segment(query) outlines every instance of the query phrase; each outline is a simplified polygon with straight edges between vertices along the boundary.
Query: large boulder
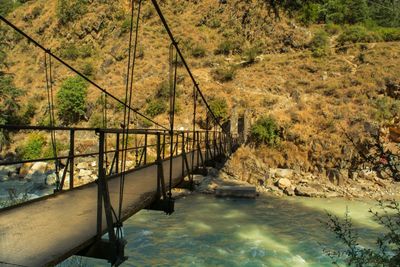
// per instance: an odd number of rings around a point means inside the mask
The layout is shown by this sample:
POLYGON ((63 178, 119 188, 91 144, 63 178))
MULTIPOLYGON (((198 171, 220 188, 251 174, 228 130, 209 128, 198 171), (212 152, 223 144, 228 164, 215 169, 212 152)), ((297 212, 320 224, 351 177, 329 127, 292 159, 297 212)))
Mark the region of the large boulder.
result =
POLYGON ((81 162, 77 164, 76 168, 79 169, 88 169, 89 168, 89 164, 86 162, 81 162))
POLYGON ((46 171, 48 167, 48 163, 44 162, 35 162, 32 166, 28 173, 29 174, 31 175, 36 174, 44 174, 46 171))
POLYGON ((294 191, 297 196, 314 197, 318 196, 319 195, 317 190, 315 188, 307 186, 301 185, 300 185, 296 187, 294 191))
POLYGON ((276 182, 276 186, 282 190, 284 190, 291 187, 291 185, 292 185, 290 180, 286 178, 281 178, 276 182))
POLYGON ((293 177, 294 173, 295 172, 291 169, 280 169, 282 168, 272 169, 271 167, 270 171, 270 175, 273 177, 278 178, 285 178, 289 179, 293 177))
POLYGON ((34 163, 24 163, 21 167, 19 171, 19 176, 20 178, 24 178, 29 172, 33 164, 34 163))

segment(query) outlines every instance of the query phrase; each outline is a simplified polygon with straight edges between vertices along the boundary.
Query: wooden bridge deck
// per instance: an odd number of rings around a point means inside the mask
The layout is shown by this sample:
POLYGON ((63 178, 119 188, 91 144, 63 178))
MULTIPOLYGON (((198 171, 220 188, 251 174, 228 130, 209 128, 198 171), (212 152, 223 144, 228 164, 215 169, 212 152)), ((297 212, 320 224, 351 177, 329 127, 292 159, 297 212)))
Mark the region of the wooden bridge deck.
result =
MULTIPOLYGON (((96 234, 97 212, 97 183, 92 183, 85 186, 51 196, 31 203, 0 211, 0 266, 52 266, 74 254, 94 241, 96 234)), ((123 220, 125 220, 148 205, 155 199, 156 190, 157 168, 156 164, 135 170, 126 175, 124 191, 123 211, 123 220)), ((118 206, 119 188, 120 178, 116 177, 109 180, 109 190, 113 207, 117 210, 118 206)), ((173 161, 173 186, 177 185, 182 179, 182 156, 176 156, 173 161)), ((167 159, 163 162, 165 182, 169 185, 169 160, 167 159)), ((106 221, 103 213, 103 230, 106 231, 106 221)), ((187 156, 190 167, 192 155, 188 152, 187 156)), ((193 163, 198 163, 196 155, 193 163)))

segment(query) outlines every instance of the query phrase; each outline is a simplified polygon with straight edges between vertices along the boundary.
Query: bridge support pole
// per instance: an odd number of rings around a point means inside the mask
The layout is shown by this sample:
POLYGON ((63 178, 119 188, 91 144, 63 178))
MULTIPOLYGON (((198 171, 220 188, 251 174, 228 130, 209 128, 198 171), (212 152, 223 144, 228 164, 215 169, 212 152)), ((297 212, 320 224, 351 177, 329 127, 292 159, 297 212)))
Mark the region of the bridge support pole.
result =
POLYGON ((112 214, 112 209, 109 192, 108 185, 106 178, 106 170, 104 167, 105 139, 105 135, 104 131, 98 131, 99 137, 99 150, 98 173, 98 178, 97 182, 98 186, 97 219, 97 236, 96 241, 80 251, 75 255, 78 255, 100 259, 108 260, 113 266, 118 266, 127 259, 124 255, 124 250, 126 243, 125 239, 117 238, 114 229, 114 224, 112 214), (103 240, 102 235, 104 234, 102 224, 103 204, 104 202, 104 212, 106 219, 107 226, 108 240, 103 240))
POLYGON ((182 145, 182 177, 185 177, 185 167, 186 167, 188 178, 189 176, 189 184, 187 185, 185 181, 183 181, 176 187, 181 188, 187 188, 192 191, 193 189, 194 191, 193 180, 193 174, 191 173, 191 169, 190 169, 187 157, 185 145, 185 134, 183 131, 182 136, 183 136, 182 145))
POLYGON ((157 189, 156 198, 154 202, 147 207, 145 208, 149 210, 164 211, 167 215, 171 215, 174 211, 174 199, 170 197, 167 197, 164 177, 163 162, 161 156, 161 140, 160 133, 157 133, 157 157, 156 161, 157 167, 157 189))

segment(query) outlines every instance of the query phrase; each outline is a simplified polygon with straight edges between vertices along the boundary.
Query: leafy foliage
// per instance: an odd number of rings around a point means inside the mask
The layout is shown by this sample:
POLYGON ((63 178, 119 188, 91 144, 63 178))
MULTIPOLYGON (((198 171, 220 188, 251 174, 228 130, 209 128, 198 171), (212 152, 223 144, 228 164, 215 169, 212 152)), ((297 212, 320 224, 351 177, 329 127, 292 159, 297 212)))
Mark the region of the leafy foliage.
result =
POLYGON ((314 57, 322 57, 327 55, 329 51, 329 39, 328 35, 325 31, 321 30, 316 33, 310 43, 310 48, 314 57))
POLYGON ((209 103, 211 111, 212 111, 219 122, 224 121, 227 119, 228 115, 228 106, 226 100, 223 98, 213 98, 209 103))
POLYGON ((375 32, 371 31, 368 31, 364 26, 358 25, 354 25, 356 26, 351 26, 345 27, 345 28, 343 32, 338 38, 338 43, 342 45, 350 43, 366 42, 364 43, 381 41, 382 40, 379 34, 375 32))
POLYGON ((58 0, 57 7, 57 14, 60 24, 64 24, 64 25, 74 21, 81 17, 81 16, 87 12, 87 4, 90 2, 87 0, 58 0))
POLYGON ((228 39, 227 40, 223 40, 218 46, 219 47, 215 50, 215 54, 219 54, 228 55, 231 53, 233 54, 240 53, 241 51, 241 44, 238 40, 234 40, 228 39))
POLYGON ((341 220, 336 216, 328 214, 328 220, 325 224, 336 236, 344 245, 342 249, 336 250, 331 250, 325 249, 325 253, 331 257, 335 265, 343 261, 349 266, 355 266, 359 267, 364 266, 397 266, 400 261, 400 205, 395 201, 390 201, 388 202, 379 202, 379 206, 381 213, 371 210, 369 211, 377 222, 385 228, 385 230, 383 234, 377 238, 377 247, 374 249, 362 247, 358 241, 358 236, 356 230, 355 232, 348 210, 345 214, 344 220, 341 220))
POLYGON ((0 15, 5 16, 9 13, 13 11, 20 3, 20 1, 8 0, 1 0, 0 3, 0 15))
POLYGON ((226 82, 231 81, 235 78, 236 74, 236 68, 233 66, 223 66, 225 67, 220 67, 216 68, 213 72, 213 75, 214 79, 220 82, 226 82))
POLYGON ((146 114, 147 114, 152 117, 154 117, 167 111, 167 106, 164 100, 160 99, 155 99, 150 102, 149 102, 147 107, 146 110, 146 114))
POLYGON ((206 55, 206 51, 205 48, 199 45, 196 45, 198 46, 193 47, 191 51, 192 56, 196 58, 200 58, 205 56, 206 55))
POLYGON ((20 89, 15 87, 12 76, 8 75, 0 75, 0 110, 2 111, 0 114, 0 124, 16 124, 19 122, 18 113, 20 109, 20 106, 18 102, 18 97, 24 94, 24 91, 20 89))
POLYGON ((270 146, 273 146, 278 144, 279 140, 279 135, 278 126, 274 118, 268 116, 264 116, 257 120, 255 124, 252 126, 251 131, 251 140, 257 144, 266 144, 270 146))
POLYGON ((29 134, 24 145, 16 149, 19 156, 23 159, 37 159, 41 157, 43 153, 43 150, 46 144, 46 139, 43 134, 37 133, 33 133, 29 134))
POLYGON ((58 114, 61 119, 67 124, 76 122, 80 120, 85 113, 86 109, 86 101, 87 89, 88 85, 85 80, 80 77, 76 76, 76 77, 67 78, 62 84, 60 89, 57 93, 58 114))
POLYGON ((271 0, 268 2, 275 2, 275 5, 278 5, 292 15, 296 15, 303 23, 308 24, 318 22, 342 24, 365 24, 370 23, 386 27, 396 27, 400 26, 400 17, 397 15, 400 14, 400 0, 378 0, 374 1, 360 0, 292 0, 277 1, 271 0))
POLYGON ((65 58, 66 59, 75 60, 79 58, 87 58, 92 56, 93 55, 93 51, 92 47, 88 45, 84 45, 80 47, 78 47, 74 44, 66 44, 64 43, 60 52, 61 57, 65 58))

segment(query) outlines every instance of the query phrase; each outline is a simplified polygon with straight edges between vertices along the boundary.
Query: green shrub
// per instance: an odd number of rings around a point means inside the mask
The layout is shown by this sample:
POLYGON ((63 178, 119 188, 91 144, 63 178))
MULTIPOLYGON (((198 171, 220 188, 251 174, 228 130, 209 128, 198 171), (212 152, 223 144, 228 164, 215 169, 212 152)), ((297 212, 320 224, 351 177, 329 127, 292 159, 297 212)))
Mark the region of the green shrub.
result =
POLYGON ((63 82, 60 89, 57 93, 58 114, 65 124, 78 122, 84 115, 86 110, 86 99, 88 84, 82 77, 77 76, 68 78, 63 82))
POLYGON ((328 217, 327 221, 322 221, 325 227, 333 233, 340 242, 340 246, 335 249, 330 249, 324 248, 324 253, 331 258, 334 266, 385 266, 390 267, 399 266, 400 258, 400 240, 399 236, 400 230, 400 203, 393 200, 389 201, 378 201, 378 211, 370 209, 369 212, 373 219, 380 225, 379 230, 380 234, 376 236, 375 246, 370 245, 366 247, 362 246, 362 242, 359 237, 359 232, 354 226, 352 219, 349 214, 349 210, 346 210, 344 219, 328 213, 328 217))
POLYGON ((128 33, 130 31, 131 25, 131 19, 130 17, 126 17, 121 24, 121 34, 128 33))
POLYGON ((236 53, 240 53, 241 51, 241 43, 237 40, 230 40, 229 39, 222 41, 218 46, 218 47, 215 52, 215 54, 219 54, 228 55, 231 53, 235 54, 236 53))
POLYGON ((244 51, 245 59, 246 57, 246 62, 249 64, 251 64, 255 62, 256 58, 260 53, 261 52, 259 48, 260 47, 255 46, 251 46, 253 47, 250 47, 244 51))
POLYGON ((270 146, 274 146, 278 144, 279 140, 279 133, 278 126, 276 122, 273 118, 268 116, 264 116, 256 121, 256 123, 252 126, 251 131, 251 135, 252 141, 258 144, 266 144, 270 146))
POLYGON ((389 42, 396 41, 400 41, 400 29, 398 28, 380 28, 376 30, 377 32, 384 41, 389 42))
POLYGON ((92 56, 93 55, 93 51, 92 47, 88 45, 84 45, 80 47, 78 47, 74 44, 64 44, 66 43, 62 44, 62 48, 60 51, 61 58, 62 57, 66 59, 75 60, 79 58, 87 58, 92 56))
POLYGON ((216 117, 218 121, 224 121, 227 119, 228 115, 228 107, 226 99, 222 98, 213 98, 209 103, 210 108, 213 113, 216 117))
POLYGON ((350 26, 346 27, 341 35, 339 35, 337 42, 342 45, 350 43, 354 43, 365 42, 365 43, 372 42, 377 42, 382 40, 381 36, 377 33, 376 32, 368 31, 365 27, 358 25, 354 26, 350 26))
POLYGON ((89 126, 92 128, 103 128, 103 117, 101 113, 95 113, 90 117, 89 122, 89 126))
POLYGON ((327 33, 325 31, 321 30, 321 31, 316 32, 314 36, 309 45, 311 50, 314 57, 322 57, 328 55, 329 51, 329 37, 327 33))
POLYGON ((29 125, 31 120, 34 116, 36 112, 37 107, 36 107, 34 103, 30 102, 24 107, 24 108, 22 112, 21 118, 20 120, 22 124, 27 124, 29 125))
POLYGON ((87 4, 90 2, 87 0, 58 0, 57 5, 57 16, 60 24, 66 24, 74 21, 81 17, 81 16, 87 12, 87 4))
POLYGON ((375 113, 373 114, 375 119, 379 121, 384 122, 392 119, 400 113, 400 101, 398 100, 394 100, 393 98, 384 96, 374 100, 374 105, 376 109, 375 113))
POLYGON ((154 99, 148 103, 146 110, 146 114, 152 117, 154 117, 167 111, 167 105, 163 99, 154 99))
POLYGON ((230 81, 234 79, 236 74, 236 67, 232 66, 227 66, 229 67, 220 67, 214 70, 213 72, 213 76, 215 80, 222 82, 226 82, 230 81))
POLYGON ((165 99, 170 97, 170 88, 169 81, 165 80, 158 85, 156 97, 160 98, 164 98, 165 99))
POLYGON ((204 47, 198 45, 193 48, 192 47, 191 53, 193 57, 200 58, 205 56, 206 55, 206 51, 204 47))
POLYGON ((63 49, 62 47, 60 54, 61 52, 61 57, 66 59, 75 60, 79 57, 79 51, 77 47, 73 44, 69 44, 69 45, 64 44, 62 45, 63 49))
POLYGON ((324 26, 326 32, 330 35, 334 35, 338 34, 341 30, 341 26, 336 24, 330 23, 329 23, 325 25, 325 28, 324 26))
POLYGON ((211 28, 219 28, 221 26, 221 22, 220 20, 216 18, 214 18, 210 19, 210 20, 206 22, 206 25, 211 28))
POLYGON ((18 1, 10 0, 1 0, 0 3, 0 15, 5 16, 15 9, 18 5, 19 4, 18 1))
POLYGON ((46 144, 46 139, 44 135, 39 133, 30 133, 27 138, 25 144, 24 142, 23 146, 17 148, 17 154, 23 159, 37 159, 42 157, 42 152, 46 144))
POLYGON ((152 122, 144 118, 141 118, 139 122, 139 127, 144 128, 150 128, 153 124, 152 122))
POLYGON ((82 68, 82 72, 85 76, 92 77, 94 73, 94 68, 92 64, 88 62, 89 63, 85 63, 82 68))

